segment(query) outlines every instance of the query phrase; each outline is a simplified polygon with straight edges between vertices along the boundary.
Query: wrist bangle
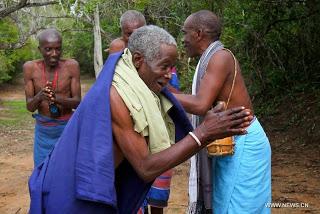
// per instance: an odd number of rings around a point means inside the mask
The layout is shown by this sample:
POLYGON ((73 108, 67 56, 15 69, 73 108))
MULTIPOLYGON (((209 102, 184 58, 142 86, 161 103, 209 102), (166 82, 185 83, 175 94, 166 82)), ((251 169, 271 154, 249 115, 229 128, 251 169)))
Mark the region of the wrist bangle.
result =
POLYGON ((202 145, 200 141, 196 135, 192 132, 187 133, 195 140, 199 147, 202 145))

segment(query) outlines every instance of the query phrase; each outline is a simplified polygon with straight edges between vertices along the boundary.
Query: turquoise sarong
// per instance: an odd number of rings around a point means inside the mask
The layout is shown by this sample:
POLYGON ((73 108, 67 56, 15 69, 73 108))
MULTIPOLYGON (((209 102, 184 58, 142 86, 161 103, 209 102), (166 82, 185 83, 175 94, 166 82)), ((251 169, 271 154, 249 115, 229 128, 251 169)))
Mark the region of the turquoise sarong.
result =
POLYGON ((215 214, 250 214, 263 214, 271 212, 270 208, 266 208, 266 203, 271 202, 271 150, 268 138, 258 120, 255 118, 251 125, 247 128, 248 134, 234 137, 235 143, 235 153, 233 156, 217 157, 215 164, 215 173, 213 173, 215 177, 213 185, 213 208, 215 214))
POLYGON ((34 114, 33 116, 36 120, 34 136, 34 165, 35 167, 42 163, 49 153, 51 152, 62 133, 68 121, 66 118, 66 120, 62 119, 54 119, 38 114, 34 114))

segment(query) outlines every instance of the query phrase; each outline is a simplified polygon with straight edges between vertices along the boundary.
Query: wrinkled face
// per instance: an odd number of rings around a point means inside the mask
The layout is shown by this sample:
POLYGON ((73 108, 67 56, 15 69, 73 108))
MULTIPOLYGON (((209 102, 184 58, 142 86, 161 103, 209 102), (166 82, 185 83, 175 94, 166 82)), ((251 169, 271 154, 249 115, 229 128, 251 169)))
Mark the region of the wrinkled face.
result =
POLYGON ((186 52, 189 57, 194 57, 199 55, 199 53, 197 51, 197 44, 198 46, 197 39, 197 34, 196 30, 192 27, 191 22, 192 17, 190 16, 189 16, 184 23, 184 25, 182 29, 183 35, 183 41, 186 52))
POLYGON ((58 65, 62 51, 62 42, 60 38, 50 38, 44 40, 39 43, 39 49, 44 59, 45 63, 51 67, 54 67, 58 65))
POLYGON ((144 26, 144 24, 138 21, 134 22, 125 23, 121 30, 122 32, 122 37, 124 41, 126 44, 127 46, 128 40, 130 36, 133 32, 135 30, 139 28, 140 27, 144 26))
POLYGON ((146 62, 146 60, 145 59, 140 68, 138 68, 139 75, 141 78, 149 88, 151 90, 157 94, 159 94, 162 89, 166 86, 171 78, 171 70, 172 68, 175 64, 177 57, 177 50, 176 46, 172 45, 166 45, 164 44, 160 46, 160 53, 158 57, 151 62, 146 62))

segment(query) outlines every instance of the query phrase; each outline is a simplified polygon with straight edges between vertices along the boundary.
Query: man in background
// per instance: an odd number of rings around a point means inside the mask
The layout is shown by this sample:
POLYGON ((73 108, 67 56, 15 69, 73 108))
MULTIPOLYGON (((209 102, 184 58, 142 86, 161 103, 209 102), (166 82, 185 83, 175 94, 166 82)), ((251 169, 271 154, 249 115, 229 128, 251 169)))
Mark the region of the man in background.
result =
POLYGON ((138 28, 143 26, 146 25, 146 21, 144 15, 141 13, 135 10, 129 10, 125 12, 124 12, 120 18, 121 36, 121 37, 114 40, 110 43, 109 50, 108 49, 109 54, 120 51, 124 50, 127 46, 129 37, 132 33, 132 32, 138 28))
POLYGON ((32 112, 37 110, 37 114, 32 115, 36 121, 35 127, 34 146, 34 166, 38 166, 46 157, 50 153, 65 127, 72 114, 72 110, 76 108, 79 104, 81 99, 80 80, 80 71, 78 62, 73 59, 61 59, 62 47, 62 38, 60 33, 55 29, 47 29, 38 34, 39 45, 38 49, 44 58, 26 62, 23 66, 24 80, 26 99, 27 109, 32 112))

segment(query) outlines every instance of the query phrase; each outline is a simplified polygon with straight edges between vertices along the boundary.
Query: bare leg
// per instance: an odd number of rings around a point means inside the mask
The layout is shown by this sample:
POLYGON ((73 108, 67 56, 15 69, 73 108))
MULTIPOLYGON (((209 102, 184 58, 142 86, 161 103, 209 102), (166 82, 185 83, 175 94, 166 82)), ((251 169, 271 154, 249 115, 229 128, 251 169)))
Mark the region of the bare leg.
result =
POLYGON ((150 206, 151 210, 151 214, 163 214, 163 208, 161 208, 150 206))

